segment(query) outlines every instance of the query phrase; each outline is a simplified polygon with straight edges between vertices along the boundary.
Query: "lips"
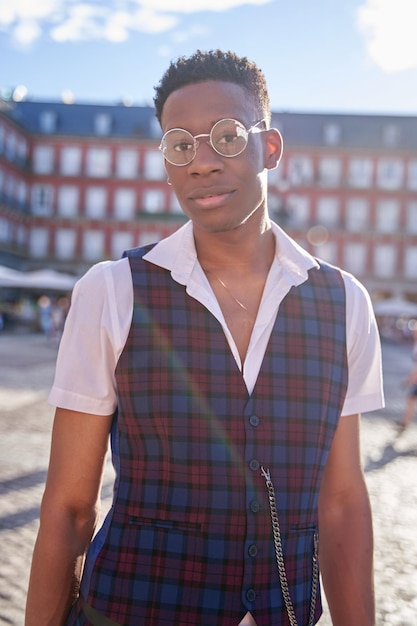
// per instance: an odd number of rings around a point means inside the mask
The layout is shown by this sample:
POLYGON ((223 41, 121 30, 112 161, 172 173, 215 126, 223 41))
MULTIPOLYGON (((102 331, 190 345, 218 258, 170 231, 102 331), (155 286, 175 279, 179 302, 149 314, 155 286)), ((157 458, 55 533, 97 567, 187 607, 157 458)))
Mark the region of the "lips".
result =
POLYGON ((189 195, 189 199, 193 201, 200 206, 206 208, 212 208, 218 206, 222 204, 233 194, 234 194, 234 190, 222 187, 218 187, 214 188, 204 189, 199 189, 195 190, 189 195))

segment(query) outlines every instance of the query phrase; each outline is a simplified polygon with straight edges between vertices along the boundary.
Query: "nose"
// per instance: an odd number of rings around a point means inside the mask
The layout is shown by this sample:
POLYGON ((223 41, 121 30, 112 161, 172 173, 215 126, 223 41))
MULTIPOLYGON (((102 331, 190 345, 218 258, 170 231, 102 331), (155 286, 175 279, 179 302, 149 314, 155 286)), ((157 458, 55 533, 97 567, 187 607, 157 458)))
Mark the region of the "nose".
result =
POLYGON ((223 167, 223 161, 220 155, 214 150, 209 142, 209 136, 200 135, 201 139, 197 139, 196 152, 194 159, 189 165, 189 173, 197 175, 204 175, 221 170, 223 167))

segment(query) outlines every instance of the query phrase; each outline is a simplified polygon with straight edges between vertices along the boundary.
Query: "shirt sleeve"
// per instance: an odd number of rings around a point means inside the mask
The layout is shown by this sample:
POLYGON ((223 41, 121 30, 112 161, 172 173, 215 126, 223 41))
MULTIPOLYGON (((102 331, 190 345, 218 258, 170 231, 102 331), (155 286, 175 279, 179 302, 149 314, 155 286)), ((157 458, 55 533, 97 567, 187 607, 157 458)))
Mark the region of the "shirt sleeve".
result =
POLYGON ((379 334, 369 294, 360 282, 351 275, 346 273, 344 275, 346 294, 346 312, 348 371, 348 388, 341 415, 347 415, 361 413, 376 410, 384 407, 381 348, 379 334))
POLYGON ((100 415, 109 415, 113 413, 117 404, 115 369, 129 331, 133 308, 133 290, 129 263, 126 258, 119 261, 97 263, 78 281, 73 291, 70 310, 67 317, 58 353, 54 382, 48 398, 49 403, 56 406, 82 412, 100 415))

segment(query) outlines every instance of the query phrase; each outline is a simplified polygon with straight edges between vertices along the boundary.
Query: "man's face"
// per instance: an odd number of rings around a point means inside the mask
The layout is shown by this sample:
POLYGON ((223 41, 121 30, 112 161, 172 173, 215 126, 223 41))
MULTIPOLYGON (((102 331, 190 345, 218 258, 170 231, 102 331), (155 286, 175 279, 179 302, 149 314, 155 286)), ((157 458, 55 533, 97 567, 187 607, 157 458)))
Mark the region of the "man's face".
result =
MULTIPOLYGON (((212 232, 222 232, 235 229, 247 222, 250 216, 264 213, 266 193, 265 144, 264 133, 250 133, 246 149, 237 156, 229 158, 218 154, 202 137, 194 160, 186 166, 177 166, 165 161, 166 169, 171 183, 184 212, 193 222, 195 228, 212 232)), ((181 128, 190 132, 193 136, 210 132, 214 124, 220 120, 230 118, 236 119, 248 129, 262 118, 246 90, 236 84, 219 81, 208 81, 183 87, 173 92, 167 99, 163 109, 161 124, 164 132, 174 128, 181 128)))

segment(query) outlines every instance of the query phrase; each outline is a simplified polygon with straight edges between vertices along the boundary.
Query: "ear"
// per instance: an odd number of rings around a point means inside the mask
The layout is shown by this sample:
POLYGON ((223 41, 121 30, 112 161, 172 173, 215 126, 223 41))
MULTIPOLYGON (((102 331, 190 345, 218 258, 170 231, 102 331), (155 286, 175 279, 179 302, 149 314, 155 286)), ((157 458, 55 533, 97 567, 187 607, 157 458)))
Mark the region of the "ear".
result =
POLYGON ((265 167, 270 170, 274 169, 278 166, 283 153, 283 140, 281 135, 277 128, 272 128, 264 132, 265 141, 264 145, 265 167))

